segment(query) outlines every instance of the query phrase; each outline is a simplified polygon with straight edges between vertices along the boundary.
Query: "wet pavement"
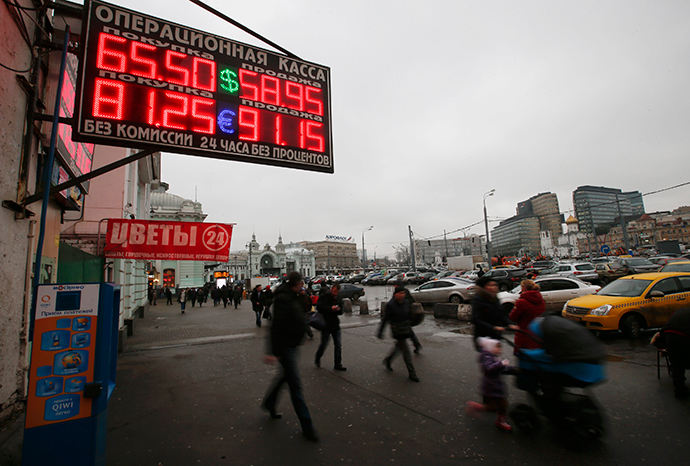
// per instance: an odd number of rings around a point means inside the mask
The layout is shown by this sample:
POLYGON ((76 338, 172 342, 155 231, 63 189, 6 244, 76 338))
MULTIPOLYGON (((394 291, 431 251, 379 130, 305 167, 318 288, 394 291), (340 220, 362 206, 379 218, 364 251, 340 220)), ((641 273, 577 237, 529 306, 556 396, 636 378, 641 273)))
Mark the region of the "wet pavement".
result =
MULTIPOLYGON (((378 340, 375 335, 379 319, 376 301, 385 302, 385 287, 366 287, 372 316, 346 315, 341 318, 343 329, 343 364, 349 369, 345 372, 333 372, 332 345, 326 350, 320 370, 312 364, 319 336, 303 345, 299 364, 306 399, 322 441, 313 444, 303 439, 286 389, 278 402, 284 418, 274 421, 258 407, 277 369, 262 363, 267 327, 256 328, 249 303, 244 300, 238 310, 205 304, 180 313, 179 304, 152 306, 143 318, 135 322, 135 332, 118 361, 117 387, 109 404, 107 459, 108 465, 237 465, 372 464, 435 465, 476 463, 493 464, 685 464, 686 440, 690 431, 690 402, 678 402, 673 396, 670 377, 663 371, 661 381, 656 378, 656 352, 644 341, 632 342, 617 336, 603 336, 609 356, 607 382, 591 390, 606 411, 609 430, 603 441, 585 446, 578 445, 550 425, 537 434, 501 433, 493 427, 494 416, 487 414, 480 420, 465 417, 464 402, 478 399, 479 372, 467 324, 456 321, 436 321, 431 314, 415 330, 425 348, 413 359, 421 384, 409 381, 401 358, 394 361, 391 373, 380 363, 392 345, 392 339, 378 340)), ((527 397, 508 380, 511 404, 527 401, 527 397)))

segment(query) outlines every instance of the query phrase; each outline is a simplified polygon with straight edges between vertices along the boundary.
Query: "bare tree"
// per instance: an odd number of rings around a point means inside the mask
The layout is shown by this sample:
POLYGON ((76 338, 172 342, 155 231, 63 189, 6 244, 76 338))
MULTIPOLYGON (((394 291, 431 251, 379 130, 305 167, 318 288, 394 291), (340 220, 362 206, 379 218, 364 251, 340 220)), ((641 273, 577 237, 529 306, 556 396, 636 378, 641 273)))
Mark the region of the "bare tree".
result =
POLYGON ((400 264, 411 264, 411 259, 409 250, 409 246, 406 246, 401 243, 398 247, 392 246, 395 251, 395 255, 396 261, 400 264))

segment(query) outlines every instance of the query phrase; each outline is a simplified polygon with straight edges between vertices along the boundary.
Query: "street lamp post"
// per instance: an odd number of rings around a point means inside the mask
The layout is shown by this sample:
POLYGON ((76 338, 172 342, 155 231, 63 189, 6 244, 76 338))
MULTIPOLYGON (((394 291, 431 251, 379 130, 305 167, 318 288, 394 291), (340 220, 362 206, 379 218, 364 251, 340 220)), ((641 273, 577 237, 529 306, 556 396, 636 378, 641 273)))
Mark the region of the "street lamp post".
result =
POLYGON ((364 237, 364 233, 373 229, 375 227, 372 225, 362 231, 362 260, 363 270, 366 271, 366 259, 365 248, 364 237))
POLYGON ((489 269, 493 268, 492 267, 492 262, 491 249, 489 237, 488 221, 486 205, 485 201, 487 197, 494 195, 496 189, 493 189, 483 195, 483 208, 485 228, 486 240, 486 248, 488 259, 489 269))

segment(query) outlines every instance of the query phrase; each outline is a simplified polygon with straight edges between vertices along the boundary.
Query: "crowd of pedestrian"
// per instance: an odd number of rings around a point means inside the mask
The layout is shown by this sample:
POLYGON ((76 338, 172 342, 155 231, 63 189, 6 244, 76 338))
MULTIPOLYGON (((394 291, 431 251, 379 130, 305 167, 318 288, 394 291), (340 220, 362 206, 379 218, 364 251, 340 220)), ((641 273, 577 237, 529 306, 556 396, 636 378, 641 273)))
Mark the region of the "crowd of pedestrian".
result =
MULTIPOLYGON (((283 417, 277 410, 278 398, 282 385, 288 385, 292 402, 304 435, 308 440, 319 441, 304 397, 298 367, 298 349, 305 335, 312 339, 314 335, 310 323, 321 333, 321 340, 314 356, 314 363, 319 369, 329 343, 333 341, 333 368, 337 371, 348 370, 343 364, 342 335, 339 316, 344 313, 339 283, 321 287, 318 294, 311 285, 305 288, 302 276, 294 271, 275 289, 256 285, 249 295, 257 327, 262 327, 262 319, 271 321, 265 363, 279 364, 281 370, 269 387, 261 405, 274 420, 283 417)), ((529 279, 522 280, 520 295, 509 315, 501 308, 498 298, 498 283, 489 277, 481 276, 476 280, 471 319, 474 329, 474 344, 478 354, 481 402, 470 401, 465 405, 468 416, 479 417, 484 412, 496 412, 495 427, 503 431, 511 431, 512 427, 507 420, 508 401, 503 376, 518 372, 507 359, 502 357, 502 333, 509 329, 515 331, 514 353, 540 348, 539 340, 530 330, 530 325, 545 312, 545 303, 538 284, 529 279)), ((412 343, 416 354, 423 348, 414 332, 413 306, 414 300, 406 288, 398 285, 394 291, 392 299, 386 303, 376 335, 382 339, 386 328, 390 325, 394 345, 382 361, 386 369, 392 371, 392 364, 397 355, 401 354, 411 381, 420 382, 407 341, 412 343)), ((684 309, 676 312, 665 326, 651 341, 670 360, 670 369, 677 398, 688 398, 690 393, 685 384, 685 370, 690 368, 690 309, 684 309)), ((228 300, 237 308, 244 296, 243 283, 228 286, 181 289, 177 296, 184 314, 187 302, 204 304, 209 293, 216 307, 222 302, 226 308, 228 300)), ((171 291, 167 287, 162 294, 171 305, 171 291)))

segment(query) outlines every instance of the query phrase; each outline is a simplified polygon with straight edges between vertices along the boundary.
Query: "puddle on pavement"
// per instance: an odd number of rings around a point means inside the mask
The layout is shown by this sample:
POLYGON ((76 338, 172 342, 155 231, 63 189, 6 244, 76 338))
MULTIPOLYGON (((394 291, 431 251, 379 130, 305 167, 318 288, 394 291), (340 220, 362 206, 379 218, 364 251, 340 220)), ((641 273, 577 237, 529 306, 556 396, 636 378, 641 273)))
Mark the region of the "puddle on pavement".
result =
POLYGON ((473 327, 471 326, 466 326, 468 327, 454 329, 450 330, 449 331, 453 333, 468 335, 472 335, 473 333, 473 327))

